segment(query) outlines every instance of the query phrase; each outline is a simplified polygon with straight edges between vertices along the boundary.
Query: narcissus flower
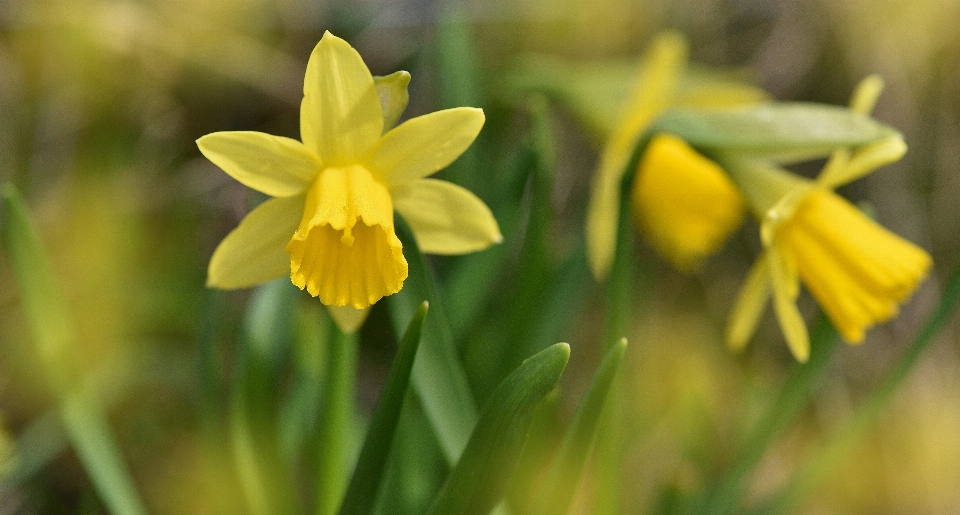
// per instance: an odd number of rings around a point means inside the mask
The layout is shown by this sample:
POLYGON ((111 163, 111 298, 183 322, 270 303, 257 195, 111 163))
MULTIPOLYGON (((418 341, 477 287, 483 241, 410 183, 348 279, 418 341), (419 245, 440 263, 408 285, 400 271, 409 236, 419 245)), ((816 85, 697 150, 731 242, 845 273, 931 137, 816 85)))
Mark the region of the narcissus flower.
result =
MULTIPOLYGON (((621 200, 621 185, 634 152, 650 125, 669 108, 680 105, 705 109, 719 108, 752 103, 765 99, 765 95, 757 89, 729 83, 718 83, 712 87, 708 81, 685 89, 680 87, 686 68, 687 45, 682 37, 674 33, 665 33, 656 38, 646 56, 642 72, 632 93, 623 108, 620 121, 611 131, 601 152, 599 164, 594 174, 586 222, 587 253, 591 271, 598 280, 605 278, 613 261, 621 200)), ((648 235, 655 248, 679 268, 689 270, 697 267, 706 256, 716 251, 743 218, 745 207, 731 182, 709 162, 680 140, 654 138, 646 150, 634 177, 631 195, 635 214, 641 227, 648 235), (703 208, 713 205, 720 216, 712 217, 703 208), (710 195, 713 189, 714 199, 704 204, 696 201, 710 195), (677 231, 694 227, 693 232, 677 231)))
POLYGON ((669 134, 660 134, 653 137, 644 151, 631 187, 631 202, 636 222, 655 247, 679 269, 688 271, 698 268, 706 256, 713 254, 742 222, 746 212, 743 196, 719 165, 699 154, 680 138, 669 134))
POLYGON ((448 165, 469 147, 485 122, 482 110, 473 108, 448 109, 415 118, 387 131, 406 105, 406 71, 374 80, 359 54, 347 43, 327 32, 312 52, 306 70, 300 120, 301 141, 255 132, 215 132, 197 140, 202 153, 238 181, 272 197, 252 211, 220 244, 210 260, 207 285, 227 289, 247 287, 288 274, 294 284, 320 299, 345 329, 352 330, 361 323, 369 306, 401 289, 408 272, 400 241, 395 234, 393 215, 396 209, 410 226, 419 247, 426 253, 459 254, 481 250, 503 239, 489 208, 472 193, 454 184, 425 177, 448 165))
MULTIPOLYGON (((744 192, 755 214, 761 221, 762 254, 752 268, 736 301, 727 328, 727 343, 734 351, 743 348, 751 337, 771 293, 776 316, 791 351, 798 361, 805 362, 811 352, 807 330, 796 304, 801 279, 845 341, 854 344, 862 342, 866 329, 896 316, 899 304, 907 299, 926 276, 931 265, 931 258, 924 250, 883 228, 833 192, 834 188, 861 177, 884 165, 900 159, 907 149, 899 135, 851 151, 844 149, 836 150, 817 179, 812 181, 796 176, 769 163, 734 159, 724 160, 725 168, 744 192)), ((879 78, 871 77, 864 81, 855 93, 851 109, 866 114, 871 110, 881 88, 879 78)))

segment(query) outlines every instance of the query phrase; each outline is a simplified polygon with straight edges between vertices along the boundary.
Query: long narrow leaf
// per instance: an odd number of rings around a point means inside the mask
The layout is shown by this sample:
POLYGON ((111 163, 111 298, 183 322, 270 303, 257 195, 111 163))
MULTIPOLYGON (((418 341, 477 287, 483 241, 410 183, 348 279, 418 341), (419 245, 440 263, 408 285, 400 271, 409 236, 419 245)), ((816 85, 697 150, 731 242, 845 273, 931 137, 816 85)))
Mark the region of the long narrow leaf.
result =
POLYGON ((870 429, 876 427, 876 423, 900 385, 904 381, 922 353, 933 343, 938 332, 955 313, 960 302, 960 263, 958 263, 949 279, 941 296, 940 302, 910 346, 866 400, 853 419, 827 439, 817 450, 805 466, 792 477, 783 491, 766 504, 762 513, 771 515, 789 513, 816 488, 855 446, 870 429))
POLYGON ((237 356, 234 384, 231 388, 230 424, 231 446, 238 474, 250 511, 256 515, 292 513, 295 509, 292 480, 283 462, 277 433, 276 398, 279 364, 285 345, 289 343, 291 311, 297 290, 286 280, 277 280, 257 287, 247 310, 245 321, 245 330, 237 356))
POLYGON ((22 303, 49 380, 58 398, 61 419, 71 442, 108 510, 115 515, 142 515, 146 511, 120 453, 118 445, 100 405, 80 387, 82 382, 73 357, 73 334, 65 300, 56 284, 51 268, 21 196, 10 184, 2 189, 2 242, 10 256, 19 288, 22 303))
POLYGON ((420 304, 426 299, 432 306, 426 320, 421 345, 413 366, 412 381, 426 414, 432 425, 449 464, 456 463, 468 441, 478 416, 478 411, 468 382, 454 345, 452 335, 444 315, 432 274, 409 229, 397 216, 397 233, 403 243, 404 254, 409 262, 410 274, 400 292, 387 298, 393 327, 399 335, 420 304))
POLYGON ((428 308, 428 302, 423 302, 416 312, 398 346, 398 351, 387 377, 381 396, 375 408, 371 423, 356 466, 339 512, 340 515, 365 515, 371 512, 380 486, 398 423, 428 308))
POLYGON ((594 376, 560 448, 544 484, 530 511, 533 515, 564 515, 568 510, 581 478, 602 418, 601 413, 615 376, 625 353, 627 342, 625 337, 611 347, 594 376))
POLYGON ((503 495, 514 470, 535 410, 540 403, 556 386, 569 358, 569 345, 558 343, 529 358, 504 380, 495 390, 484 409, 462 457, 446 481, 429 513, 433 515, 487 515, 503 495))

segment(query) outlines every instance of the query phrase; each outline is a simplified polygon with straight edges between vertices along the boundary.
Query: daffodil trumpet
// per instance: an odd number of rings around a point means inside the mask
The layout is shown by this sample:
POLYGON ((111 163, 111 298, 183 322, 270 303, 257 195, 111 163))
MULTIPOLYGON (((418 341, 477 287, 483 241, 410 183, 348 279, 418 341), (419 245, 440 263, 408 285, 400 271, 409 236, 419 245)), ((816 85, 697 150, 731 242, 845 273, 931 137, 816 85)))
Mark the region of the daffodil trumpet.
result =
POLYGON ((208 286, 227 289, 247 287, 288 274, 295 285, 321 299, 343 330, 355 331, 373 303, 400 290, 409 271, 394 229, 394 211, 402 214, 422 251, 437 254, 461 254, 481 250, 503 239, 489 207, 469 191, 448 182, 426 178, 451 163, 471 145, 484 123, 483 111, 473 108, 453 108, 417 117, 391 128, 406 105, 407 72, 374 79, 358 53, 347 43, 327 32, 312 52, 307 66, 300 115, 301 141, 257 132, 216 132, 196 141, 202 153, 239 182, 272 197, 248 214, 214 251, 208 270, 208 286))

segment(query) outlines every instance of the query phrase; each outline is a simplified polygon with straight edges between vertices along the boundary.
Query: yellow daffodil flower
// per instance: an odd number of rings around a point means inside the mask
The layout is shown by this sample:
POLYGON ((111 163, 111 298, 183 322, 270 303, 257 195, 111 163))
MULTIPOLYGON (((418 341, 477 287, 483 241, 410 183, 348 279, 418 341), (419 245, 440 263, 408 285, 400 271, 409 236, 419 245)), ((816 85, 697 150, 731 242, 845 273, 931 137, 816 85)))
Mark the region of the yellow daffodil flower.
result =
POLYGON ((720 166, 698 153, 680 138, 669 134, 658 134, 651 139, 641 158, 631 188, 631 202, 636 223, 659 251, 681 270, 690 271, 699 267, 705 257, 715 252, 730 234, 741 224, 746 212, 746 206, 742 195, 720 166))
POLYGON ((387 131, 406 104, 406 86, 410 75, 403 72, 375 81, 359 54, 347 43, 327 32, 312 52, 306 70, 300 120, 301 141, 257 132, 216 132, 196 141, 202 153, 240 183, 273 197, 249 213, 216 249, 208 266, 208 286, 229 289, 248 287, 289 273, 292 282, 327 305, 342 328, 355 331, 374 302, 401 289, 408 272, 401 244, 394 231, 394 209, 403 216, 422 251, 437 254, 461 254, 481 250, 503 239, 489 208, 471 192, 448 182, 425 178, 451 163, 473 143, 485 120, 482 110, 473 108, 447 109, 415 118, 387 131))
MULTIPOLYGON (((796 304, 801 279, 845 341, 854 344, 862 342, 867 329, 896 315, 900 304, 907 299, 926 276, 931 265, 931 258, 924 250, 892 233, 870 219, 845 200, 833 193, 833 189, 861 177, 886 164, 899 160, 907 147, 898 135, 851 151, 844 149, 835 151, 817 179, 812 181, 796 176, 769 163, 732 159, 723 163, 741 188, 761 224, 762 253, 751 270, 737 298, 728 324, 726 337, 729 348, 741 350, 751 337, 761 314, 772 292, 774 310, 790 350, 798 361, 805 362, 809 358, 810 347, 807 329, 796 304)), ((861 83, 854 95, 850 109, 863 114, 869 114, 882 87, 879 77, 870 77, 861 83)))
MULTIPOLYGON (((654 138, 648 147, 635 175, 631 191, 633 210, 640 226, 649 236, 654 247, 680 269, 696 269, 706 256, 714 252, 739 224, 745 213, 744 204, 730 180, 690 147, 675 138, 670 139, 654 138), (705 196, 712 198, 709 203, 698 202, 705 196)), ((593 180, 586 221, 587 254, 591 270, 598 281, 605 278, 613 261, 621 200, 621 184, 634 151, 648 128, 665 110, 678 105, 708 109, 753 103, 766 98, 759 90, 723 83, 712 86, 707 82, 682 89, 681 81, 686 70, 687 44, 677 33, 665 33, 656 38, 646 56, 642 74, 624 108, 620 121, 607 136, 593 180)))

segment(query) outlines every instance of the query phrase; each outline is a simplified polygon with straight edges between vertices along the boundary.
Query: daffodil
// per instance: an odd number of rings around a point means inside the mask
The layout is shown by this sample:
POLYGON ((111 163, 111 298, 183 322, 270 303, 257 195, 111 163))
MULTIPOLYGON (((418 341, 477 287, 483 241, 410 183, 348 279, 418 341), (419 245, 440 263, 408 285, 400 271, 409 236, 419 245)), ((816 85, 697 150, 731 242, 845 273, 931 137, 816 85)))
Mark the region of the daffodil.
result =
MULTIPOLYGON (((725 167, 743 191, 761 224, 762 253, 752 268, 736 300, 727 328, 727 344, 734 350, 743 349, 751 336, 772 292, 774 310, 790 350, 798 361, 805 362, 809 358, 810 347, 807 329, 796 303, 802 281, 846 342, 855 344, 863 341, 866 329, 896 316, 899 304, 907 299, 926 276, 931 265, 931 258, 924 250, 885 229, 834 193, 833 189, 863 176, 886 164, 899 160, 907 147, 898 135, 852 150, 843 149, 835 151, 816 180, 809 180, 792 174, 770 163, 753 160, 731 158, 724 160, 725 167)), ((882 87, 879 77, 870 77, 858 87, 851 104, 852 111, 869 114, 882 87)))
MULTIPOLYGON (((758 89, 729 84, 689 81, 686 88, 682 87, 686 67, 687 46, 685 40, 676 33, 665 33, 656 38, 646 56, 644 66, 632 94, 623 107, 620 121, 609 133, 594 174, 586 221, 587 254, 591 270, 597 279, 605 278, 613 261, 621 200, 621 185, 634 152, 650 125, 669 108, 679 105, 707 109, 754 103, 765 97, 758 89)), ((642 229, 647 233, 656 249, 679 268, 689 270, 697 267, 707 255, 713 253, 739 224, 745 213, 744 203, 729 179, 712 164, 678 139, 654 138, 647 147, 634 176, 631 191, 633 210, 642 229), (709 202, 700 202, 704 197, 711 197, 709 202)))
POLYGON ((503 239, 489 208, 471 192, 448 182, 425 178, 451 163, 473 143, 485 120, 482 110, 473 108, 447 109, 415 118, 389 129, 406 105, 406 86, 410 75, 402 72, 375 81, 359 54, 347 43, 327 32, 312 52, 306 70, 300 116, 301 141, 257 132, 217 132, 198 139, 200 152, 238 181, 272 197, 250 212, 216 249, 209 264, 207 285, 227 289, 247 287, 288 274, 294 284, 321 299, 344 330, 355 330, 373 303, 400 290, 409 271, 394 229, 394 211, 400 213, 411 229, 421 251, 437 254, 460 254, 481 250, 503 239))
POLYGON ((705 257, 715 252, 734 229, 740 226, 747 210, 742 195, 720 166, 698 153, 680 138, 669 134, 658 134, 650 140, 640 160, 631 188, 631 202, 636 223, 659 251, 681 270, 693 270, 699 267, 705 257))

